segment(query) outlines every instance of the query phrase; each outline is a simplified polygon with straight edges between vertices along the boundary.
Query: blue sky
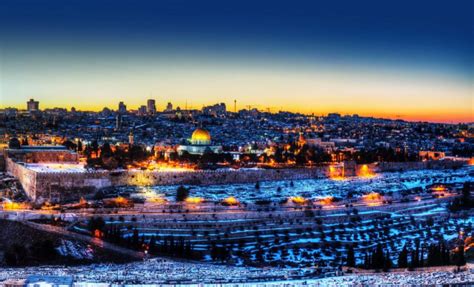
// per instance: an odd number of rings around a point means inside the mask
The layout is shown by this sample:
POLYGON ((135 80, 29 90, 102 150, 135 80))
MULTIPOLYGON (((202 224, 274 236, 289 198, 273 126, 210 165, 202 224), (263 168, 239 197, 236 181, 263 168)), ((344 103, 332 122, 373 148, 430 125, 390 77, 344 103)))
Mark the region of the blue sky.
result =
POLYGON ((447 121, 457 120, 464 121, 472 119, 473 35, 473 1, 332 1, 200 1, 13 1, 7 0, 0 3, 0 77, 1 106, 23 106, 26 98, 36 97, 47 106, 72 104, 84 108, 95 109, 104 105, 114 106, 120 100, 125 100, 131 106, 137 106, 152 94, 163 107, 166 101, 175 101, 178 105, 188 100, 195 106, 220 101, 231 103, 235 97, 242 105, 253 104, 262 108, 268 106, 308 112, 323 113, 333 110, 341 112, 394 116, 407 114, 407 118, 447 121), (408 105, 406 114, 393 108, 398 96, 408 105), (361 101, 373 106, 363 107, 361 101), (413 106, 408 103, 416 96, 413 106), (78 97, 86 100, 75 102, 78 97), (426 109, 419 107, 424 102, 426 109))

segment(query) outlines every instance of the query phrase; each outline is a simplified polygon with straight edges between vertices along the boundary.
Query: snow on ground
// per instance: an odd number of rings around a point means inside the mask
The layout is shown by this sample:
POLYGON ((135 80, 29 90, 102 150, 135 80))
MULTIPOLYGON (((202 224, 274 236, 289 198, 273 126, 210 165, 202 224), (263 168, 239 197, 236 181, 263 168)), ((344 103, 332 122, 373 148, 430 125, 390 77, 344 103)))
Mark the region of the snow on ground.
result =
MULTIPOLYGON (((203 186, 191 186, 191 191, 190 196, 195 197, 201 197, 210 200, 221 200, 229 196, 235 196, 241 201, 269 200, 278 201, 294 196, 301 196, 307 198, 316 199, 328 196, 345 197, 348 191, 352 191, 356 194, 361 194, 374 191, 393 192, 398 192, 411 189, 418 187, 424 187, 443 180, 443 183, 456 183, 468 181, 474 181, 474 176, 470 175, 474 170, 474 166, 468 166, 457 170, 448 169, 438 170, 429 169, 400 172, 388 172, 380 174, 374 178, 350 178, 346 180, 334 180, 327 178, 286 181, 265 181, 260 183, 260 188, 256 189, 254 184, 211 185, 203 186)), ((136 187, 122 187, 123 190, 134 192, 152 192, 161 197, 166 197, 169 201, 174 201, 177 185, 168 185, 170 186, 136 187)))
POLYGON ((76 282, 112 282, 154 284, 173 282, 203 283, 226 282, 267 281, 279 280, 308 275, 310 273, 306 270, 294 270, 274 268, 256 268, 234 267, 223 265, 218 265, 203 263, 184 262, 158 259, 150 259, 152 260, 123 264, 96 264, 77 266, 49 266, 18 268, 4 268, 0 269, 0 282, 13 278, 18 279, 25 278, 29 275, 40 275, 73 276, 76 282))
POLYGON ((102 283, 127 284, 127 286, 158 286, 158 284, 190 284, 206 283, 222 286, 236 286, 237 282, 241 286, 330 286, 338 287, 351 286, 408 286, 456 284, 469 285, 474 284, 474 270, 472 264, 467 266, 467 271, 455 272, 453 267, 442 268, 438 270, 389 273, 359 274, 318 278, 314 275, 304 279, 300 277, 304 270, 291 271, 275 268, 267 269, 232 267, 221 265, 201 264, 178 262, 163 260, 151 260, 149 261, 139 262, 120 265, 114 264, 105 264, 69 267, 59 266, 51 266, 20 268, 6 268, 0 269, 0 283, 7 279, 21 279, 31 275, 41 275, 72 276, 78 286, 87 285, 92 286, 102 283))
POLYGON ((61 172, 71 172, 78 173, 85 172, 86 170, 83 164, 67 163, 29 163, 24 165, 27 167, 27 168, 37 172, 52 172, 56 173, 61 172))
POLYGON ((325 278, 309 281, 307 286, 326 286, 330 287, 353 286, 428 286, 426 285, 435 286, 450 284, 463 284, 463 286, 472 286, 474 283, 474 272, 472 271, 457 273, 446 271, 440 272, 416 272, 394 273, 385 273, 365 275, 354 275, 334 277, 325 278))
POLYGON ((68 240, 66 240, 62 239, 60 245, 56 248, 58 252, 61 256, 69 256, 75 259, 87 259, 92 260, 94 256, 93 251, 82 244, 68 240))

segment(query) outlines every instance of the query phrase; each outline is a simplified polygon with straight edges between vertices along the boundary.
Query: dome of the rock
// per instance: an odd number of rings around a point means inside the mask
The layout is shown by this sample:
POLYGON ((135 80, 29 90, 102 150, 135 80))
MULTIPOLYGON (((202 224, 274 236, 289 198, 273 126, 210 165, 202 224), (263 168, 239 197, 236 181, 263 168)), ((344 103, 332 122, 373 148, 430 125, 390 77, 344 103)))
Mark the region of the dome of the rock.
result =
POLYGON ((191 138, 191 142, 192 144, 203 145, 209 145, 211 141, 211 137, 210 133, 206 130, 201 128, 197 128, 192 134, 191 138))

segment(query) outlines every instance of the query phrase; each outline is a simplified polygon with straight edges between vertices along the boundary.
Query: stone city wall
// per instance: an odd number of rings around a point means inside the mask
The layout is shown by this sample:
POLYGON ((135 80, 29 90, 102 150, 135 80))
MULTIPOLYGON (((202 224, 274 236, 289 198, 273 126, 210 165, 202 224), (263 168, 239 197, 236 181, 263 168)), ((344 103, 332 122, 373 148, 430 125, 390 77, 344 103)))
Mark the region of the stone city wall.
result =
POLYGON ((13 159, 17 162, 33 163, 54 162, 77 162, 78 158, 78 154, 69 150, 36 150, 32 151, 31 149, 7 149, 7 157, 13 159))
POLYGON ((15 162, 9 158, 5 159, 6 168, 7 172, 8 172, 16 178, 18 179, 22 186, 28 197, 32 199, 36 199, 36 195, 37 183, 36 178, 37 174, 35 171, 28 169, 24 166, 15 162))
POLYGON ((164 185, 187 184, 205 185, 218 184, 243 183, 262 181, 267 181, 291 179, 293 180, 323 177, 327 174, 327 167, 317 167, 315 168, 276 169, 240 170, 236 171, 232 170, 201 171, 171 172, 129 171, 114 177, 112 173, 111 179, 114 185, 164 185))
MULTIPOLYGON (((164 172, 154 171, 98 171, 76 172, 37 172, 27 169, 23 165, 18 164, 7 158, 7 170, 20 180, 25 191, 32 200, 41 202, 47 200, 53 202, 63 202, 91 196, 98 190, 105 187, 129 185, 135 186, 170 185, 186 184, 184 185, 199 184, 205 185, 218 184, 249 183, 261 181, 284 180, 293 180, 326 177, 336 169, 337 173, 341 173, 342 166, 325 166, 310 168, 278 169, 242 169, 237 171, 231 170, 201 171, 164 172)), ((463 162, 440 161, 435 162, 393 163, 383 163, 367 165, 369 169, 375 172, 398 171, 429 168, 449 168, 461 166, 463 162)), ((358 173, 361 166, 352 164, 346 167, 346 176, 358 173)))
POLYGON ((231 171, 232 170, 202 171, 166 172, 148 171, 115 171, 69 172, 46 172, 36 173, 36 194, 32 199, 36 201, 43 201, 60 202, 72 200, 77 200, 81 197, 91 196, 98 190, 105 187, 129 185, 135 186, 170 185, 187 184, 201 184, 205 185, 216 184, 244 183, 271 180, 278 180, 291 179, 295 180, 322 177, 326 176, 327 167, 321 167, 317 168, 304 168, 279 170, 273 169, 247 170, 231 171))
POLYGON ((99 171, 95 172, 37 172, 36 175, 36 197, 31 199, 38 202, 48 201, 53 202, 62 202, 72 200, 78 200, 82 197, 89 197, 95 194, 96 191, 104 187, 108 187, 113 185, 110 179, 110 173, 106 171, 99 171))

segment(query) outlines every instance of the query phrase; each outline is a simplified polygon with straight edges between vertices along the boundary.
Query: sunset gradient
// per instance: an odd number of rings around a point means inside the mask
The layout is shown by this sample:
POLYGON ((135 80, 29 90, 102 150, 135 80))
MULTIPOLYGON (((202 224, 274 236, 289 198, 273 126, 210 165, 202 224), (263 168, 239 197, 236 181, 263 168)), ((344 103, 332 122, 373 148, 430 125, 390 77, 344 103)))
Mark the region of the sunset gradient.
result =
POLYGON ((280 110, 322 115, 333 112, 419 121, 448 122, 474 122, 472 32, 472 1, 460 1, 450 7, 437 3, 412 5, 407 11, 408 1, 396 7, 383 8, 379 2, 372 1, 340 7, 304 2, 288 7, 289 3, 277 2, 266 5, 251 5, 250 1, 226 6, 210 0, 200 5, 177 1, 147 2, 138 7, 127 1, 66 1, 3 1, 0 8, 0 108, 13 107, 24 109, 29 98, 40 100, 40 108, 62 107, 96 111, 106 107, 116 109, 119 101, 124 101, 129 108, 135 109, 149 98, 155 98, 161 111, 169 101, 176 106, 199 109, 204 105, 225 102, 231 111, 235 99, 239 110, 250 106, 266 111, 276 112, 280 110), (370 6, 372 13, 366 11, 370 6))

